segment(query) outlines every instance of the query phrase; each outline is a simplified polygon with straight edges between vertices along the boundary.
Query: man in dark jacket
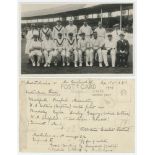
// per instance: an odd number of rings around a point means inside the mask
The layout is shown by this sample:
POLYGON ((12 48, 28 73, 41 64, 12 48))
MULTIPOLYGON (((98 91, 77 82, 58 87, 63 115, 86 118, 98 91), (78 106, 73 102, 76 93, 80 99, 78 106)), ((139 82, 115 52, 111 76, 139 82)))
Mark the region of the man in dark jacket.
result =
POLYGON ((129 67, 128 66, 127 64, 129 52, 129 43, 125 38, 124 40, 125 35, 122 31, 119 35, 120 38, 117 42, 117 55, 116 53, 117 59, 117 66, 129 67))

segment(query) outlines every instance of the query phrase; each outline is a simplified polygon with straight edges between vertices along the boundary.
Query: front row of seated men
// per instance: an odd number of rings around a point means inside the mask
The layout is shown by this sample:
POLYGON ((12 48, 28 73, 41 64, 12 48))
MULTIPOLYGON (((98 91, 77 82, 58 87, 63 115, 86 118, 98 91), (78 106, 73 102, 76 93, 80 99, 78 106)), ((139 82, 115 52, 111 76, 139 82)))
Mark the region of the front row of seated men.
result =
POLYGON ((29 56, 32 62, 32 66, 36 66, 34 65, 40 66, 40 63, 43 56, 44 56, 45 60, 44 67, 50 67, 51 62, 53 62, 56 67, 61 58, 62 62, 62 66, 66 66, 64 65, 70 66, 71 59, 73 56, 74 63, 74 67, 82 67, 83 63, 84 60, 85 60, 86 67, 87 66, 93 66, 95 61, 99 61, 98 62, 99 67, 102 67, 103 63, 107 67, 109 67, 108 56, 108 54, 111 58, 111 63, 112 67, 115 67, 115 65, 120 66, 127 67, 127 64, 129 52, 129 45, 128 41, 124 38, 124 34, 122 31, 119 35, 120 39, 116 42, 113 38, 111 33, 107 35, 107 40, 103 41, 97 37, 97 33, 95 31, 92 38, 88 39, 85 38, 85 33, 81 33, 81 38, 77 42, 75 36, 74 38, 73 33, 69 33, 67 39, 63 38, 61 33, 58 33, 58 38, 54 40, 51 40, 49 35, 46 35, 46 39, 45 40, 41 42, 39 39, 39 34, 35 33, 34 32, 33 39, 29 48, 29 56), (37 62, 36 64, 34 57, 37 56, 37 62), (85 59, 84 58, 84 54, 85 55, 85 59))

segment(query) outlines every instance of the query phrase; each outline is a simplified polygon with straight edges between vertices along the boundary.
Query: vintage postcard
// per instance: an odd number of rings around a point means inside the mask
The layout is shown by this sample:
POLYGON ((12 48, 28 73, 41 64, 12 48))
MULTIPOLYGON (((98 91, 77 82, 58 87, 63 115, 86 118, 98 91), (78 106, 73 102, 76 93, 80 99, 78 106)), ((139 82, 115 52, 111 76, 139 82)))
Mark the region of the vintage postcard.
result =
POLYGON ((22 152, 97 152, 109 153, 133 153, 135 150, 135 82, 134 78, 123 78, 123 75, 127 77, 134 74, 134 3, 124 3, 36 3, 19 3, 20 15, 20 55, 19 101, 19 151, 22 152))
POLYGON ((72 4, 68 3, 62 3, 58 4, 52 3, 47 4, 45 3, 20 3, 21 50, 21 60, 20 69, 22 75, 43 74, 49 75, 62 74, 104 74, 102 75, 111 74, 134 74, 134 40, 133 42, 134 34, 134 10, 133 3, 113 3, 107 4, 102 3, 98 4, 94 3, 77 3, 72 4))

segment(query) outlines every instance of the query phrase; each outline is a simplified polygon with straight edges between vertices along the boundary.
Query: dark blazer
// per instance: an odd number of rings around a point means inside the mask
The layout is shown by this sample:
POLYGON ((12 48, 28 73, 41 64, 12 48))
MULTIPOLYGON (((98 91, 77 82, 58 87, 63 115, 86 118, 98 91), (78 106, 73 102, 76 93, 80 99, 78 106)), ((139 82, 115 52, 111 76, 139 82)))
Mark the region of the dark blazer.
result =
POLYGON ((129 52, 129 43, 125 38, 122 42, 122 40, 118 40, 117 43, 117 51, 119 54, 120 50, 127 52, 128 54, 129 52))

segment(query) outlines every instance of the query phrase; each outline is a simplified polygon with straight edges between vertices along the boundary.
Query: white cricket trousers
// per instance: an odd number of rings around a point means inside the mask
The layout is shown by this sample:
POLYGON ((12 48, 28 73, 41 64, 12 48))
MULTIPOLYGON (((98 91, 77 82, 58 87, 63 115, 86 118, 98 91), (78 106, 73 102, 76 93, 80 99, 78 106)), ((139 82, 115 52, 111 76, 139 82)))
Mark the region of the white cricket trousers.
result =
POLYGON ((93 53, 94 53, 93 49, 87 49, 86 52, 86 63, 90 62, 93 63, 93 57, 94 57, 93 53))
MULTIPOLYGON (((108 50, 98 50, 99 62, 105 61, 104 62, 105 66, 106 66, 110 65, 108 63, 108 55, 107 57, 108 50)), ((112 65, 112 67, 115 67, 116 56, 116 52, 115 49, 112 49, 110 53, 112 65)))
POLYGON ((46 65, 48 63, 51 63, 53 55, 51 50, 49 53, 47 50, 43 50, 45 51, 42 53, 44 53, 45 61, 46 65))
POLYGON ((60 47, 58 48, 55 50, 54 49, 53 55, 54 53, 53 58, 54 56, 54 62, 56 62, 56 63, 61 60, 62 57, 62 61, 64 64, 66 55, 66 50, 61 47, 60 47), (61 57, 60 58, 60 56, 61 56, 61 57))
POLYGON ((76 50, 74 50, 74 62, 77 63, 78 61, 79 56, 79 52, 76 50))
POLYGON ((84 51, 85 53, 85 50, 80 49, 79 51, 78 49, 78 53, 77 56, 78 54, 78 59, 79 63, 82 63, 82 55, 84 51))
POLYGON ((100 63, 104 62, 105 66, 108 66, 107 51, 108 50, 104 50, 98 49, 98 55, 99 63, 100 63))
POLYGON ((42 56, 42 54, 41 50, 33 50, 35 51, 31 51, 29 55, 29 56, 33 64, 34 62, 34 57, 36 54, 37 58, 37 61, 39 64, 42 56))
MULTIPOLYGON (((74 62, 77 62, 78 60, 78 54, 77 50, 73 50, 74 58, 74 62)), ((73 52, 69 49, 67 50, 66 51, 66 58, 70 58, 71 52, 73 52)))
POLYGON ((112 49, 110 54, 111 56, 112 67, 115 67, 116 57, 116 50, 114 49, 112 49))

